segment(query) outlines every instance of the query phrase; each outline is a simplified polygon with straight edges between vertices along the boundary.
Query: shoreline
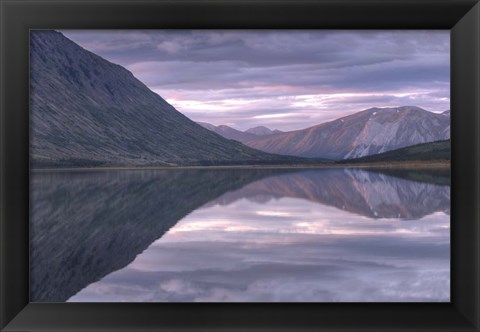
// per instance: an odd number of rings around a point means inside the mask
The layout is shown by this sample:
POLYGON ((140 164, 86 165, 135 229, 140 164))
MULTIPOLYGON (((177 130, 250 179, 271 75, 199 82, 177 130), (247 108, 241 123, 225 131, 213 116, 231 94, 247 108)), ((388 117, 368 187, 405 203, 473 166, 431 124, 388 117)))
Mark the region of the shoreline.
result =
POLYGON ((69 167, 47 168, 31 168, 30 171, 35 172, 46 172, 59 171, 63 172, 76 171, 91 171, 146 170, 178 170, 183 169, 187 170, 204 169, 218 170, 227 169, 290 169, 294 168, 301 169, 322 169, 345 168, 378 169, 406 169, 417 170, 440 169, 449 169, 451 166, 451 161, 439 160, 437 161, 406 161, 384 162, 360 163, 335 163, 313 164, 272 165, 229 165, 207 166, 116 166, 94 167, 69 167))

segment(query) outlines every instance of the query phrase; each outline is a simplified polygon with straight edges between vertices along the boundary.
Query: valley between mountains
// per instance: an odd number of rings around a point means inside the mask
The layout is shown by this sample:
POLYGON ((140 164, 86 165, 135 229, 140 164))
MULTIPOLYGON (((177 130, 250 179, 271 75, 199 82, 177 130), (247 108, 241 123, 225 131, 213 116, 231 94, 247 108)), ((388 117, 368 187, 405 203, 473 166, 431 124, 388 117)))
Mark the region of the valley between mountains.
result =
POLYGON ((265 125, 243 131, 224 125, 215 125, 191 120, 136 78, 128 70, 84 49, 58 32, 45 30, 31 32, 31 162, 33 168, 120 167, 230 166, 277 165, 354 165, 359 162, 364 163, 414 162, 421 163, 450 163, 450 111, 434 113, 415 106, 367 109, 338 119, 295 131, 280 131, 265 125))

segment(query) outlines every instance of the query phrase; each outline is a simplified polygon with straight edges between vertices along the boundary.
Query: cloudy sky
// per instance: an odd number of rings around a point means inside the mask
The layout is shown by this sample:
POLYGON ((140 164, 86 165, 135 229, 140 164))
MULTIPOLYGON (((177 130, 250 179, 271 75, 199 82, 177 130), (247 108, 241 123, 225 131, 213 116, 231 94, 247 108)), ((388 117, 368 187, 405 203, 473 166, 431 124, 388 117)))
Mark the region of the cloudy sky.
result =
POLYGON ((203 121, 217 125, 224 124, 243 130, 259 125, 265 125, 273 129, 288 130, 301 129, 372 107, 415 105, 434 112, 441 112, 450 109, 450 56, 449 31, 344 31, 214 30, 96 30, 69 30, 62 33, 83 47, 111 61, 127 68, 139 79, 183 113, 195 121, 203 121))

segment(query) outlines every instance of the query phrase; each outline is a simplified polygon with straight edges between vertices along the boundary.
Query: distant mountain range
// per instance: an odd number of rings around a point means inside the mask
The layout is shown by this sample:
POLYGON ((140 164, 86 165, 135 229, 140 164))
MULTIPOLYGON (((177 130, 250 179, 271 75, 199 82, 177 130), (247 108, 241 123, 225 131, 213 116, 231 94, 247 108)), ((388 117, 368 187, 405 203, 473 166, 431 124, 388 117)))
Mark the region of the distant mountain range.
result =
MULTIPOLYGON (((266 152, 273 153, 306 157, 317 157, 338 160, 356 158, 380 153, 404 147, 422 143, 445 140, 450 138, 450 111, 446 111, 440 114, 433 113, 414 106, 405 106, 394 108, 372 108, 357 113, 301 130, 258 136, 245 135, 244 131, 237 135, 231 135, 230 130, 236 130, 229 127, 228 136, 229 138, 238 140, 249 146, 266 152)), ((222 135, 227 135, 224 130, 218 129, 225 126, 220 126, 210 129, 222 135)))
POLYGON ((246 133, 250 133, 254 134, 258 136, 263 136, 270 135, 278 133, 282 133, 282 131, 275 129, 276 130, 272 130, 264 126, 256 126, 245 131, 246 133))
POLYGON ((197 122, 198 124, 207 129, 218 134, 223 137, 228 139, 235 140, 239 142, 244 142, 253 139, 257 137, 256 135, 238 130, 226 125, 221 125, 217 126, 207 123, 201 122, 197 122))
POLYGON ((278 130, 271 130, 264 126, 259 126, 243 131, 238 130, 226 125, 222 125, 216 126, 212 124, 203 122, 196 122, 201 126, 222 136, 228 139, 232 139, 244 143, 253 140, 260 137, 267 136, 278 133, 283 133, 278 130))
POLYGON ((162 98, 150 90, 127 70, 100 57, 82 48, 58 32, 45 30, 32 32, 30 41, 31 85, 30 103, 31 107, 31 160, 33 167, 102 166, 205 165, 295 163, 303 162, 303 159, 274 155, 253 149, 235 141, 226 139, 207 130, 179 112, 162 98))

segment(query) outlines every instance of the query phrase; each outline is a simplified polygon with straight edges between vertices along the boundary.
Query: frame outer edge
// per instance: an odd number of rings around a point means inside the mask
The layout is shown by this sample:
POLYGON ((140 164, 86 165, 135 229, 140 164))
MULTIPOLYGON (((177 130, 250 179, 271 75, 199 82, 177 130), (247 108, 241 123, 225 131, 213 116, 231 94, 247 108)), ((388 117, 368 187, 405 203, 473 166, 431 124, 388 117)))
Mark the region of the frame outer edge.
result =
MULTIPOLYGON (((5 142, 4 135, 5 132, 4 127, 4 114, 5 110, 4 91, 5 87, 4 80, 4 75, 0 74, 0 329, 4 328, 6 324, 6 306, 4 294, 5 294, 5 262, 4 258, 6 254, 4 225, 5 219, 3 206, 5 205, 4 196, 4 162, 5 158, 4 151, 5 151, 4 146, 5 142)), ((0 73, 5 73, 4 72, 4 57, 5 50, 4 43, 5 35, 4 2, 0 0, 0 73)))
MULTIPOLYGON (((475 97, 475 111, 476 119, 475 142, 475 148, 477 149, 476 158, 476 177, 475 196, 478 200, 480 197, 480 155, 479 151, 480 147, 480 2, 478 2, 473 9, 475 17, 475 31, 473 32, 476 39, 476 52, 474 73, 475 81, 474 88, 476 92, 475 97)), ((476 262, 475 276, 474 277, 476 281, 476 288, 474 291, 475 295, 474 304, 474 313, 473 322, 476 331, 480 331, 480 246, 478 240, 480 236, 480 202, 477 201, 475 208, 475 220, 472 220, 476 223, 475 232, 476 234, 475 251, 473 255, 476 262)))
POLYGON ((22 68, 28 68, 28 62, 25 62, 25 55, 18 52, 20 45, 15 42, 15 37, 25 33, 25 29, 23 13, 30 3, 25 1, 0 0, 0 147, 0 273, 0 330, 3 331, 28 304, 28 288, 23 287, 28 277, 28 251, 28 247, 23 246, 24 241, 28 241, 28 233, 25 233, 25 225, 19 221, 28 220, 28 192, 24 193, 25 186, 28 182, 28 164, 22 163, 22 158, 28 154, 29 146, 25 130, 28 126, 27 122, 24 127, 15 127, 22 118, 22 113, 28 106, 28 98, 20 98, 25 91, 22 82, 26 80, 24 75, 18 75, 22 68), (23 143, 27 150, 23 151, 17 147, 23 143), (27 206, 27 210, 22 209, 22 204, 27 206))
MULTIPOLYGON (((0 172, 0 203, 3 207, 6 199, 4 186, 6 174, 5 165, 6 147, 5 120, 6 104, 5 99, 7 90, 4 84, 6 80, 4 76, 6 67, 5 62, 5 39, 7 35, 6 29, 6 3, 13 3, 9 1, 0 0, 0 73, 0 172)), ((3 231, 4 229, 5 216, 4 209, 0 207, 0 241, 1 239, 0 248, 0 293, 0 331, 8 324, 7 320, 14 317, 8 317, 8 311, 5 305, 5 293, 6 285, 5 281, 6 267, 4 258, 6 254, 5 242, 6 236, 3 231)), ((476 89, 477 93, 475 100, 475 124, 476 128, 480 130, 480 98, 478 94, 480 91, 480 58, 477 57, 475 63, 475 83, 472 89, 476 89)), ((480 303, 480 282, 479 278, 480 268, 477 261, 475 270, 476 276, 475 307, 478 311, 480 303)), ((480 36, 480 7, 478 3, 474 7, 476 18, 476 37, 480 36)), ((480 203, 475 206, 476 237, 480 232, 479 220, 480 212, 480 203)), ((477 198, 480 191, 480 169, 476 169, 475 193, 477 198)), ((480 320, 478 312, 474 315, 475 330, 479 332, 480 320)), ((474 146, 478 149, 480 141, 480 135, 477 129, 474 137, 475 139, 474 146)), ((474 254, 478 261, 480 247, 477 241, 474 247, 476 251, 474 254)), ((480 155, 476 153, 475 158, 476 167, 480 165, 480 155)), ((475 44, 477 45, 477 55, 480 55, 480 41, 475 44)), ((19 3, 25 4, 27 1, 20 0, 19 3)), ((87 4, 93 2, 86 0, 87 4)))
POLYGON ((462 280, 452 276, 451 285, 455 290, 452 297, 452 302, 459 313, 469 321, 475 331, 480 331, 480 208, 480 63, 480 1, 473 6, 457 23, 451 30, 451 41, 456 43, 451 43, 451 52, 452 70, 454 64, 457 71, 452 71, 451 80, 451 108, 455 109, 452 119, 452 162, 455 158, 456 163, 452 163, 452 188, 458 184, 473 197, 469 197, 462 193, 451 198, 458 203, 451 205, 471 212, 456 211, 452 210, 452 216, 460 217, 455 220, 457 224, 453 224, 452 228, 456 230, 452 235, 451 239, 457 243, 451 256, 453 270, 462 272, 462 280), (467 242, 461 246, 470 251, 458 253, 458 245, 464 238, 467 242), (461 50, 468 46, 469 54, 461 53, 455 48, 459 45, 463 46, 461 50), (459 181, 461 175, 458 171, 454 171, 456 166, 461 166, 462 173, 467 179, 459 181), (457 98, 461 84, 464 91, 461 98, 457 98), (463 146, 456 143, 458 137, 463 137, 463 146), (463 110, 466 120, 462 120, 464 127, 460 119, 463 110), (473 182, 468 184, 468 179, 473 182), (467 286, 462 282, 467 281, 467 286))
POLYGON ((475 207, 475 219, 472 220, 475 224, 474 230, 477 240, 474 244, 473 260, 476 261, 476 266, 474 270, 474 279, 476 280, 474 292, 474 301, 473 316, 471 319, 475 327, 475 331, 480 331, 480 246, 479 242, 480 234, 480 203, 478 200, 480 197, 480 117, 480 2, 478 2, 471 11, 474 13, 475 30, 472 32, 475 39, 476 53, 474 67, 473 69, 475 82, 473 88, 475 91, 474 109, 475 113, 475 138, 474 147, 476 148, 475 163, 476 174, 475 191, 475 197, 477 200, 475 207))

